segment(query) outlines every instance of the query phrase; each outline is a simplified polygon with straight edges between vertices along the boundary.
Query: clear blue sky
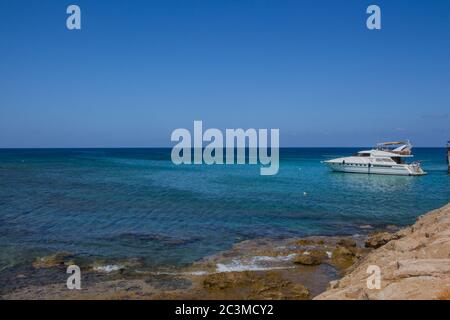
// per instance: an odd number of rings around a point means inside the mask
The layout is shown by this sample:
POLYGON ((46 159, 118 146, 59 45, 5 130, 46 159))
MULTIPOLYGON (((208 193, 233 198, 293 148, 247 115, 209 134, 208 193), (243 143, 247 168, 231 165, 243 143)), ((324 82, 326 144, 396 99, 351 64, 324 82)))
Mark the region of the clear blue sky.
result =
POLYGON ((176 127, 192 128, 194 120, 203 120, 205 127, 230 128, 280 128, 281 146, 366 146, 385 139, 410 138, 416 146, 443 146, 450 135, 450 0, 380 1, 335 0, 331 1, 207 0, 200 1, 182 0, 139 1, 61 0, 0 0, 0 147, 122 147, 171 146, 170 134, 176 127), (382 31, 369 31, 366 27, 366 7, 376 3, 382 8, 382 31), (78 4, 82 11, 82 31, 66 30, 66 9, 69 4, 78 4))

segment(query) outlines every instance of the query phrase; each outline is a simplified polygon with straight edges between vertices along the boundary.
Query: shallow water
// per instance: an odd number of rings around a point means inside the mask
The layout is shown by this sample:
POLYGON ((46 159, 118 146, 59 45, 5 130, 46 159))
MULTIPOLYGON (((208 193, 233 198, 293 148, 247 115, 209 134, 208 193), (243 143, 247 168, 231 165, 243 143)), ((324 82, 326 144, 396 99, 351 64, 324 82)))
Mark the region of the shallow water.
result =
POLYGON ((418 215, 446 204, 450 199, 450 178, 447 173, 446 150, 437 148, 415 148, 415 160, 420 160, 428 176, 418 177, 404 177, 334 173, 319 162, 326 159, 353 154, 357 149, 341 148, 326 148, 306 149, 281 149, 280 172, 275 176, 260 176, 258 165, 174 166, 170 160, 170 149, 78 149, 0 150, 0 270, 21 263, 27 263, 37 256, 57 251, 69 251, 78 256, 107 259, 143 258, 149 266, 181 266, 226 249, 238 241, 260 237, 292 237, 296 236, 350 234, 361 232, 360 226, 368 224, 375 226, 394 224, 400 225, 412 223, 418 215))

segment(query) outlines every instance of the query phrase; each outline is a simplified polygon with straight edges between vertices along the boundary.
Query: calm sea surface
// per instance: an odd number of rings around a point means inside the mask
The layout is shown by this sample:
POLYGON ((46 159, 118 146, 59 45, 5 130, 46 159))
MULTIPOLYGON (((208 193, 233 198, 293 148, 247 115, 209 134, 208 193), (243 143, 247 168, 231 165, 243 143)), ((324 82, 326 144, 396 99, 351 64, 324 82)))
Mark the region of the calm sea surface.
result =
POLYGON ((235 242, 258 237, 283 237, 315 235, 353 234, 361 231, 360 225, 410 224, 419 215, 450 202, 450 177, 447 173, 446 149, 430 148, 414 148, 415 160, 420 160, 428 175, 421 177, 388 176, 333 173, 319 161, 351 154, 359 149, 337 148, 281 149, 280 172, 275 176, 261 176, 257 165, 175 166, 170 160, 170 149, 54 149, 0 150, 0 269, 31 261, 38 255, 60 251, 69 251, 83 257, 110 259, 137 257, 144 259, 151 266, 179 266, 228 248, 235 242))

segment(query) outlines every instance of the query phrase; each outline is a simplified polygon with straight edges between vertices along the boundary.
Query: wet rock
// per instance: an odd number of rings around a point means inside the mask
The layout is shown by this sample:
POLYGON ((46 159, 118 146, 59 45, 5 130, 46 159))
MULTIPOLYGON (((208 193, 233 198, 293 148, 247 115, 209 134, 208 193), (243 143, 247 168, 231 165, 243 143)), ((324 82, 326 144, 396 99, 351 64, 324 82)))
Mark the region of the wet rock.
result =
POLYGON ((59 252, 52 255, 37 258, 33 263, 33 267, 37 269, 42 268, 50 268, 59 266, 64 265, 68 265, 73 264, 73 260, 69 260, 73 257, 73 254, 68 252, 59 252))
POLYGON ((203 287, 209 291, 215 297, 223 299, 231 298, 238 299, 309 299, 309 290, 302 285, 285 279, 279 272, 271 271, 258 272, 252 271, 245 271, 243 272, 229 272, 212 274, 205 277, 203 281, 203 287))
POLYGON ((316 257, 309 255, 300 255, 296 257, 293 262, 297 264, 306 265, 317 265, 321 264, 321 260, 316 257))
POLYGON ((315 241, 310 239, 300 239, 296 241, 295 244, 299 246, 305 246, 314 245, 315 243, 315 241))
POLYGON ((325 243, 326 242, 322 239, 306 238, 302 239, 299 239, 295 241, 295 244, 299 246, 309 246, 324 245, 325 243))
POLYGON ((339 246, 348 247, 356 247, 357 245, 356 241, 354 239, 348 238, 342 238, 344 239, 340 239, 337 243, 339 246))
POLYGON ((358 259, 354 251, 351 250, 345 247, 339 246, 337 248, 333 250, 332 255, 331 263, 335 266, 342 271, 350 267, 355 263, 356 263, 358 259))
POLYGON ((168 275, 160 274, 162 275, 154 275, 145 280, 145 282, 158 289, 166 291, 181 289, 188 289, 192 285, 192 281, 178 276, 168 275))
POLYGON ((371 233, 368 238, 365 242, 365 246, 369 248, 373 248, 375 249, 380 247, 386 244, 390 241, 392 240, 396 240, 400 238, 400 236, 394 233, 384 232, 374 232, 376 233, 371 233))
POLYGON ((308 265, 312 266, 321 264, 326 258, 327 260, 327 256, 326 252, 318 250, 312 250, 314 251, 307 252, 303 252, 303 253, 296 256, 293 260, 294 264, 308 265))

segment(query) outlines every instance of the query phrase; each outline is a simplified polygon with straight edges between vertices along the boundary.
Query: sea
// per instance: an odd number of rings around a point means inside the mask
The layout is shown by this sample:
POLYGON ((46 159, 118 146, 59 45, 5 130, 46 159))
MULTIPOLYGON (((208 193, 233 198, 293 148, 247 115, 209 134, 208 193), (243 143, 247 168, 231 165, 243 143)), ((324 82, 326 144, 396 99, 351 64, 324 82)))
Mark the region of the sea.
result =
POLYGON ((38 257, 62 251, 84 258, 110 260, 137 258, 143 260, 148 267, 157 269, 172 266, 184 266, 210 255, 229 249, 235 244, 247 239, 266 238, 276 239, 317 235, 355 235, 369 228, 379 228, 391 225, 401 226, 413 223, 418 216, 448 203, 450 199, 450 177, 447 171, 445 148, 414 148, 415 160, 420 161, 427 175, 418 177, 371 175, 332 172, 320 161, 353 154, 362 148, 281 148, 280 153, 280 170, 275 176, 261 176, 259 165, 173 165, 168 148, 113 149, 0 149, 0 271, 31 263, 38 257))

